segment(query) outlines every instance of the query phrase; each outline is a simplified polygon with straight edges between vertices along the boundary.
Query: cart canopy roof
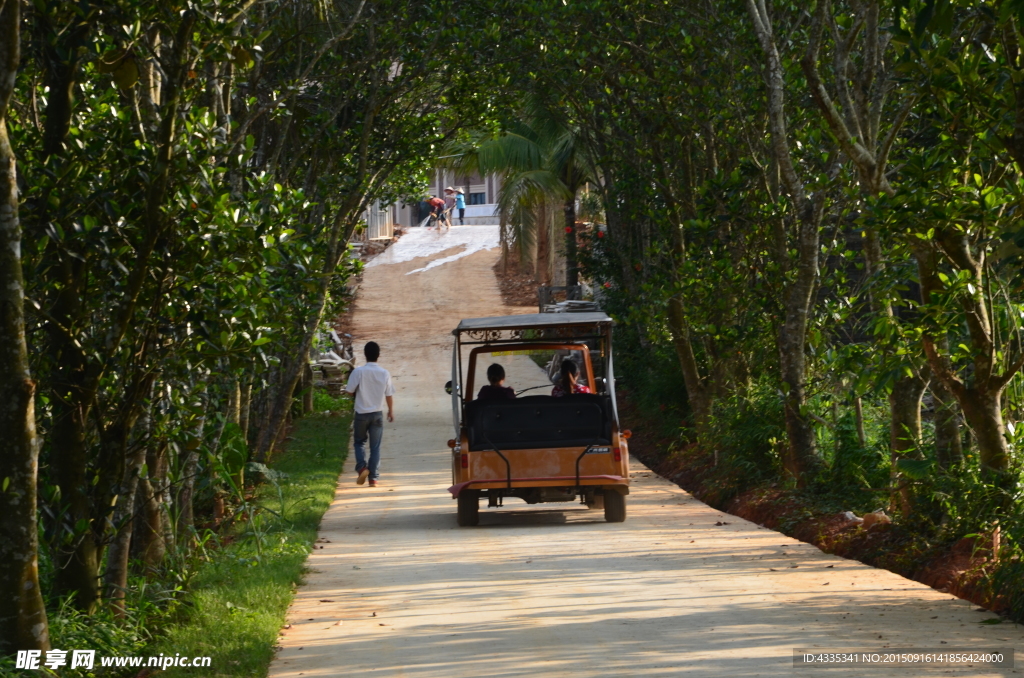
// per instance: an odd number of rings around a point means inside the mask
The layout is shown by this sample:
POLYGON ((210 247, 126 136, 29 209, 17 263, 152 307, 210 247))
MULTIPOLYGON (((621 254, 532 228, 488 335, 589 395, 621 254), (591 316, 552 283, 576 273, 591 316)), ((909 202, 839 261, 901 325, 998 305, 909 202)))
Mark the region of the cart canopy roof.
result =
POLYGON ((457 336, 461 332, 489 330, 528 329, 573 326, 614 325, 614 321, 606 314, 602 312, 580 312, 576 313, 540 313, 467 319, 463 319, 452 333, 457 336))

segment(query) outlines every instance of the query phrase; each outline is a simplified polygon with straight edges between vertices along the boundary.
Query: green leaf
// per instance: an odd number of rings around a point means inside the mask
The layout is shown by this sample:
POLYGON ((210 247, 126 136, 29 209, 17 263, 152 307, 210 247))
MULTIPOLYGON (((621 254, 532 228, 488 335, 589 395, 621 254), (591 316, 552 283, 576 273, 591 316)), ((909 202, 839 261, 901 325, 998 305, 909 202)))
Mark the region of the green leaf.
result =
POLYGON ((930 460, 901 459, 896 462, 897 469, 910 479, 915 480, 924 480, 930 476, 934 463, 930 460))
POLYGON ((8 487, 10 483, 10 477, 5 477, 3 480, 2 485, 2 489, 0 489, 0 491, 6 493, 8 487))
POLYGON ((270 342, 272 340, 267 337, 260 337, 252 343, 254 347, 263 345, 270 342))

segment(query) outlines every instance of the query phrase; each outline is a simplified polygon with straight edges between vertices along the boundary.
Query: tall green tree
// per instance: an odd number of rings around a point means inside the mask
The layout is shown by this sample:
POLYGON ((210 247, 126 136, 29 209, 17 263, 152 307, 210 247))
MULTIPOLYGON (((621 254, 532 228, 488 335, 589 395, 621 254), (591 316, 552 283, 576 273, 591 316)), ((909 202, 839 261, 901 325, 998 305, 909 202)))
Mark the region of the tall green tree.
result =
POLYGON ((21 13, 19 0, 4 0, 0 5, 0 599, 5 601, 0 611, 0 652, 8 653, 18 649, 49 649, 48 625, 40 587, 38 568, 37 483, 39 450, 34 409, 36 384, 31 377, 25 330, 24 283, 21 257, 22 231, 19 219, 19 197, 16 155, 8 131, 8 111, 16 83, 21 53, 21 13))

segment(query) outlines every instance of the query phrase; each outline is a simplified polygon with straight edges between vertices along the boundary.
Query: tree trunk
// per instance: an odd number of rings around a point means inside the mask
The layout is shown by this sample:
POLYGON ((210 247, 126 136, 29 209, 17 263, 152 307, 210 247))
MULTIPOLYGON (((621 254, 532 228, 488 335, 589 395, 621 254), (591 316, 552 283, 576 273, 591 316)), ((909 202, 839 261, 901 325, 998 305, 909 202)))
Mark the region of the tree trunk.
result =
POLYGON ((207 405, 203 396, 205 392, 205 383, 196 392, 203 400, 202 405, 204 412, 198 417, 190 436, 185 446, 186 453, 180 467, 180 488, 178 494, 178 517, 177 532, 180 540, 190 539, 195 527, 193 500, 204 433, 206 418, 205 409, 207 405))
POLYGON ((302 415, 313 413, 314 409, 313 388, 314 377, 312 367, 307 360, 302 373, 302 415))
POLYGON ((508 231, 508 226, 504 210, 499 210, 499 231, 501 250, 501 271, 503 275, 507 273, 509 254, 508 231))
POLYGON ((1003 419, 1001 402, 1002 390, 992 391, 985 391, 974 388, 967 388, 960 401, 967 422, 973 431, 978 445, 979 457, 983 471, 988 471, 998 476, 1006 472, 1009 466, 1010 452, 1003 419))
MULTIPOLYGON (((895 488, 900 484, 900 474, 896 463, 901 459, 919 459, 921 439, 921 402, 928 381, 918 377, 904 377, 896 381, 889 397, 891 417, 890 424, 890 441, 891 473, 895 488)), ((904 487, 898 492, 904 516, 909 516, 913 510, 913 504, 909 487, 904 487)), ((894 494, 891 505, 896 503, 894 494)))
POLYGON ((229 396, 228 400, 226 421, 232 424, 239 425, 240 421, 241 391, 239 379, 233 378, 229 387, 229 396))
POLYGON ((935 241, 919 241, 913 244, 918 265, 923 301, 931 304, 933 293, 943 292, 944 284, 938 276, 938 246, 958 269, 970 273, 974 289, 971 294, 959 293, 959 300, 963 308, 973 351, 971 380, 967 381, 956 374, 944 348, 946 336, 922 335, 922 341, 932 372, 955 397, 962 409, 965 420, 972 430, 978 443, 979 459, 983 471, 1003 481, 1009 467, 1010 451, 1001 409, 1001 396, 1006 384, 1024 365, 1023 357, 1000 374, 996 373, 995 357, 996 347, 986 305, 982 295, 984 288, 983 265, 971 255, 967 236, 959 231, 938 231, 935 241))
POLYGON ((576 221, 576 213, 575 196, 565 201, 563 209, 564 214, 565 228, 566 286, 574 286, 579 284, 576 221))
POLYGON ((170 478, 170 462, 169 447, 164 443, 159 449, 158 465, 156 474, 152 476, 153 487, 156 499, 155 507, 159 514, 159 519, 151 521, 154 531, 158 526, 162 531, 162 540, 156 542, 156 546, 162 549, 149 555, 147 551, 146 563, 154 567, 158 566, 164 556, 177 550, 176 527, 172 514, 174 506, 174 495, 170 478))
POLYGON ((88 414, 84 407, 77 407, 74 403, 58 400, 53 403, 53 423, 50 437, 54 449, 61 450, 60 464, 55 464, 54 472, 66 510, 66 520, 72 525, 75 532, 71 545, 63 547, 58 551, 58 557, 64 565, 55 570, 55 585, 58 595, 73 594, 75 607, 84 611, 92 611, 99 597, 99 552, 90 521, 92 516, 91 487, 87 474, 88 459, 85 427, 88 414))
POLYGON ((542 286, 547 286, 551 285, 550 234, 550 225, 548 219, 548 210, 547 205, 542 205, 536 208, 537 214, 536 255, 536 275, 537 283, 542 286))
POLYGON ((855 417, 856 429, 859 445, 862 449, 866 448, 866 438, 863 413, 862 400, 860 396, 854 397, 855 417))
POLYGON ((261 429, 254 458, 258 463, 267 463, 274 451, 275 446, 282 433, 291 410, 291 405, 304 363, 308 363, 308 355, 315 330, 322 321, 325 308, 326 294, 322 294, 317 310, 308 321, 314 330, 307 330, 296 355, 289 359, 281 373, 281 377, 269 406, 269 419, 261 429))
POLYGON ((134 532, 132 540, 132 551, 135 557, 143 562, 147 573, 158 571, 167 550, 165 525, 167 521, 164 488, 167 483, 166 443, 151 441, 146 448, 146 463, 148 471, 145 477, 140 478, 137 493, 134 532))
MULTIPOLYGON (((124 598, 127 584, 130 549, 137 503, 136 498, 139 485, 139 476, 146 457, 146 445, 137 441, 135 450, 128 461, 119 495, 117 507, 113 519, 115 531, 108 550, 106 571, 104 575, 106 594, 116 617, 121 618, 125 616, 124 598)), ((149 436, 151 419, 147 414, 142 424, 144 438, 149 436)))
MULTIPOLYGON (((796 210, 797 234, 795 245, 797 251, 796 274, 784 291, 784 319, 778 331, 778 343, 781 377, 785 394, 784 410, 789 445, 783 465, 802 487, 808 481, 819 465, 813 421, 806 411, 806 368, 805 359, 807 326, 817 286, 820 227, 824 206, 824 193, 808 194, 804 181, 800 177, 790 151, 785 110, 785 83, 782 61, 774 40, 772 24, 763 0, 747 0, 748 11, 765 58, 765 79, 772 157, 778 165, 779 175, 796 210)), ((789 265, 788 256, 782 251, 784 268, 789 265)))
POLYGON ((784 411, 789 445, 784 465, 802 487, 820 467, 814 422, 807 410, 806 387, 806 357, 808 320, 811 314, 817 289, 820 225, 823 209, 823 199, 818 195, 816 198, 806 198, 799 211, 799 222, 797 238, 797 275, 785 290, 785 318, 779 329, 778 343, 780 358, 780 371, 785 394, 784 411))
POLYGON ((38 441, 34 413, 35 384, 31 379, 25 333, 24 298, 16 159, 7 131, 6 116, 20 58, 20 1, 0 0, 0 484, 0 586, 0 654, 29 649, 49 650, 48 622, 39 584, 37 508, 38 441))
POLYGON ((934 400, 935 450, 938 463, 941 469, 949 469, 959 465, 963 460, 963 453, 961 436, 959 408, 955 397, 940 379, 934 379, 930 387, 934 400))
POLYGON ((252 383, 247 379, 240 389, 239 412, 239 416, 238 423, 242 433, 243 438, 248 445, 249 437, 250 415, 252 396, 252 383))
POLYGON ((711 397, 705 381, 701 376, 685 320, 683 302, 677 297, 671 297, 668 306, 668 320, 674 348, 682 371, 690 407, 693 414, 695 427, 699 436, 703 435, 711 410, 711 397))
POLYGON ((805 351, 806 325, 798 315, 798 308, 794 308, 792 314, 787 303, 787 321, 779 330, 780 371, 785 391, 784 408, 788 445, 783 465, 800 486, 804 486, 818 467, 818 457, 814 422, 806 413, 806 376, 805 351))

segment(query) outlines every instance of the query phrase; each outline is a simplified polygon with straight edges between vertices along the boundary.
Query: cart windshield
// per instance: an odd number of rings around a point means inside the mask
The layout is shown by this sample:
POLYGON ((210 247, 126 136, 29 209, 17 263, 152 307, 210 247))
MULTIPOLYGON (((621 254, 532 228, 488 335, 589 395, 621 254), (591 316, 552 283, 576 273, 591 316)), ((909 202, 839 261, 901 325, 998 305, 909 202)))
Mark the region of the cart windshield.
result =
MULTIPOLYGON (((481 387, 489 385, 488 368, 492 365, 500 365, 505 377, 503 386, 514 390, 517 397, 536 395, 550 395, 555 384, 559 381, 562 362, 570 359, 579 367, 577 383, 586 387, 593 393, 603 393, 603 363, 600 350, 581 343, 552 345, 478 347, 472 351, 467 368, 467 386, 472 386, 472 392, 467 391, 466 397, 471 400, 479 398, 481 387)), ((495 396, 493 389, 489 395, 495 396)))

